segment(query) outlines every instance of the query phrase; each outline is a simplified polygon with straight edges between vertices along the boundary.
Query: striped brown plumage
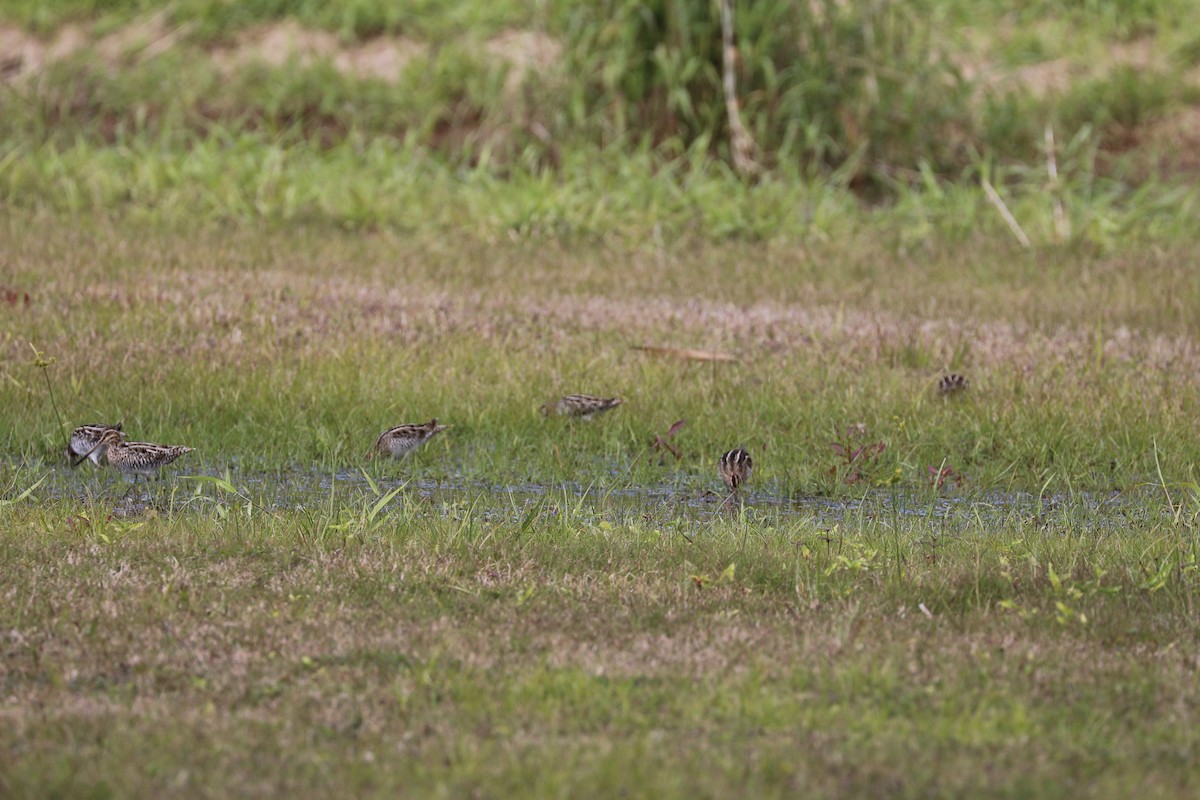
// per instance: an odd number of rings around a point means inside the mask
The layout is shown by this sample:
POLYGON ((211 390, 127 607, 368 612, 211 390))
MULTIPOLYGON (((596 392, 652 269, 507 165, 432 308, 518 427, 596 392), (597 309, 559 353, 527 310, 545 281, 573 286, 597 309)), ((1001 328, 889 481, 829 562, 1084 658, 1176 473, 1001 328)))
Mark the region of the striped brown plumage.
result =
POLYGON ((428 422, 417 424, 413 423, 400 425, 389 429, 380 434, 373 448, 368 452, 367 457, 371 458, 380 453, 396 458, 401 458, 410 454, 435 435, 451 427, 450 425, 438 425, 436 417, 428 422))
POLYGON ((72 431, 70 437, 66 454, 69 462, 74 466, 82 462, 82 456, 88 455, 91 461, 98 465, 102 464, 103 451, 94 449, 106 431, 113 430, 118 432, 122 440, 127 439, 126 435, 121 433, 122 423, 111 425, 99 423, 80 425, 72 431))
POLYGON ((595 415, 612 409, 622 404, 623 400, 619 397, 605 398, 582 394, 572 394, 543 404, 540 409, 543 414, 549 416, 562 416, 589 419, 595 415))
POLYGON ((80 458, 80 462, 98 452, 106 463, 126 475, 153 477, 157 475, 162 468, 187 453, 192 452, 194 448, 183 446, 172 446, 141 442, 127 442, 122 439, 123 433, 113 428, 104 432, 92 450, 80 458))
POLYGON ((968 380, 960 374, 955 373, 951 373, 940 378, 937 386, 939 394, 945 396, 959 393, 965 391, 969 384, 968 380))
POLYGON ((749 454, 742 446, 725 453, 718 462, 718 473, 724 483, 731 492, 735 492, 749 479, 753 465, 753 461, 749 454))

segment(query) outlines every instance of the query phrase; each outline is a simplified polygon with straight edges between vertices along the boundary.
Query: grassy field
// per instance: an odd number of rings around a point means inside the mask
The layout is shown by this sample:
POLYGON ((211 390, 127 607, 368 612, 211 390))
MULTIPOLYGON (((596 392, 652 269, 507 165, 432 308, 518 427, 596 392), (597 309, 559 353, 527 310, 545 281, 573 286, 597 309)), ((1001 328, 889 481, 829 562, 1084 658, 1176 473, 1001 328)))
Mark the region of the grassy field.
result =
POLYGON ((223 517, 201 507, 136 521, 106 519, 104 506, 29 504, 6 514, 3 561, 6 613, 3 787, 8 797, 385 794, 570 796, 585 793, 683 796, 792 795, 988 796, 1188 796, 1196 789, 1196 545, 1189 528, 1153 513, 1142 519, 1083 518, 1075 512, 1040 523, 1016 519, 946 524, 866 519, 824 531, 802 521, 776 527, 750 514, 676 530, 547 503, 527 523, 483 521, 468 509, 413 508, 371 520, 350 500, 306 512, 264 513, 234 503, 223 517))
POLYGON ((1005 245, 968 271, 959 266, 979 248, 971 243, 884 262, 876 245, 847 241, 814 248, 680 243, 657 251, 617 245, 587 247, 455 237, 346 234, 335 229, 154 228, 139 223, 95 221, 64 232, 60 217, 15 213, 6 234, 13 285, 30 289, 4 312, 20 325, 5 345, 5 449, 32 464, 55 461, 64 441, 48 396, 48 379, 67 423, 120 418, 139 436, 198 447, 193 463, 209 467, 353 469, 379 430, 409 419, 441 418, 457 427, 430 447, 439 457, 418 460, 421 467, 474 480, 508 483, 601 480, 633 485, 681 481, 697 489, 713 484, 713 458, 739 442, 762 453, 755 483, 777 495, 844 495, 898 475, 907 488, 925 489, 930 468, 949 466, 973 489, 1053 492, 1131 490, 1146 482, 1191 481, 1200 445, 1190 433, 1198 411, 1195 392, 1197 279, 1174 248, 1155 254, 1025 254, 1005 245), (599 425, 564 425, 536 413, 541 402, 570 391, 619 394, 628 402, 599 425), (717 350, 741 360, 716 365, 656 357, 634 349, 645 345, 717 350), (681 418, 682 461, 645 458, 647 444, 681 418), (848 466, 831 444, 886 444, 880 456, 852 468, 863 480, 847 485, 848 466), (966 372, 975 385, 963 398, 939 398, 932 384, 949 369, 966 372), (57 360, 43 371, 33 366, 34 348, 57 360))
POLYGON ((760 4, 741 13, 739 80, 765 173, 746 180, 729 165, 709 4, 250 2, 58 1, 1 7, 0 108, 0 797, 450 796, 1195 797, 1200 756, 1199 448, 1200 290, 1196 141, 1200 53, 1183 2, 1029 2, 1004 13, 973 2, 760 4), (64 435, 74 424, 121 420, 134 438, 196 447, 157 484, 132 488, 106 471, 63 464, 64 435), (383 428, 435 417, 454 426, 403 463, 364 460, 383 428), (623 406, 589 423, 543 418, 537 406, 569 391, 623 396, 623 406), (725 504, 715 460, 738 444, 752 452, 756 471, 741 501, 725 504), (934 384, 952 370, 971 380, 963 396, 939 397, 934 384), (714 364, 644 349, 711 350, 734 358, 714 364), (678 422, 673 454, 652 445, 678 422))

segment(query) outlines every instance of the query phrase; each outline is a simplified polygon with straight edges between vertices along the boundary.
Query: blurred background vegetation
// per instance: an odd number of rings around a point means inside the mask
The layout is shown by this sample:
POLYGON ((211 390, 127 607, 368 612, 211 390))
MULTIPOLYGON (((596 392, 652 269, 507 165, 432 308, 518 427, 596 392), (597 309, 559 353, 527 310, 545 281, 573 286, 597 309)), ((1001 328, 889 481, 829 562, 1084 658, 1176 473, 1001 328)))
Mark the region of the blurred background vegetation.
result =
POLYGON ((1109 247, 1126 238, 1186 236, 1200 161, 1200 36, 1187 23, 1195 7, 1185 0, 1029 0, 1000 7, 974 0, 767 0, 736 3, 736 95, 765 171, 751 182, 733 174, 723 93, 720 7, 717 0, 601 0, 591 3, 458 0, 387 3, 380 0, 175 0, 12 0, 0 8, 0 201, 63 210, 134 207, 243 219, 328 220, 347 226, 467 225, 523 234, 608 233, 645 236, 653 225, 715 238, 807 235, 830 204, 841 214, 882 208, 908 241, 1004 225, 980 186, 993 183, 1033 242, 1083 242, 1109 247), (791 208, 796 213, 751 215, 713 212, 725 199, 791 208))

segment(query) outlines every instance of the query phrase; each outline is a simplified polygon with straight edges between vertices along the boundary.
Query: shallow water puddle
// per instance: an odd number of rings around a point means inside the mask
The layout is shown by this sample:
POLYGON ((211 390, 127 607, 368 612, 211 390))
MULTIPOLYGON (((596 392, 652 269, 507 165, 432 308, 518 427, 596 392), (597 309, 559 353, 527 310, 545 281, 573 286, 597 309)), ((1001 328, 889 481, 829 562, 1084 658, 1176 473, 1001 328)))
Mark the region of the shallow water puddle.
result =
POLYGON ((1076 531, 1107 529, 1148 520, 1155 507, 1128 493, 1039 496, 1028 493, 987 492, 931 494, 874 486, 855 496, 837 498, 814 495, 788 495, 760 485, 736 499, 689 485, 602 486, 575 482, 499 484, 459 477, 439 478, 374 475, 355 469, 328 472, 300 469, 265 472, 173 474, 157 482, 131 484, 107 473, 84 467, 77 469, 24 467, 17 470, 28 482, 13 481, 12 497, 41 477, 41 482, 25 502, 60 500, 109 506, 115 516, 138 516, 149 511, 211 510, 242 505, 275 512, 355 511, 373 516, 474 518, 481 522, 526 524, 559 520, 581 525, 697 526, 733 517, 768 526, 807 524, 819 529, 852 529, 881 524, 899 528, 934 523, 949 530, 984 527, 1017 521, 1060 526, 1076 531))

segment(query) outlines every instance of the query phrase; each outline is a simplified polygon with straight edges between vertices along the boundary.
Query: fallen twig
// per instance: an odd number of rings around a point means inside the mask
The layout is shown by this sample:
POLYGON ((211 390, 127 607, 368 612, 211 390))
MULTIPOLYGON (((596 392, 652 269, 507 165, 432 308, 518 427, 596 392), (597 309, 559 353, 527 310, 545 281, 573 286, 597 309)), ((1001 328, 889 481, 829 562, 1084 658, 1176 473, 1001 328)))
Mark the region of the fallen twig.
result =
POLYGON ((659 355, 667 356, 689 360, 709 362, 735 362, 739 359, 733 355, 711 351, 648 345, 633 345, 632 349, 659 355))

